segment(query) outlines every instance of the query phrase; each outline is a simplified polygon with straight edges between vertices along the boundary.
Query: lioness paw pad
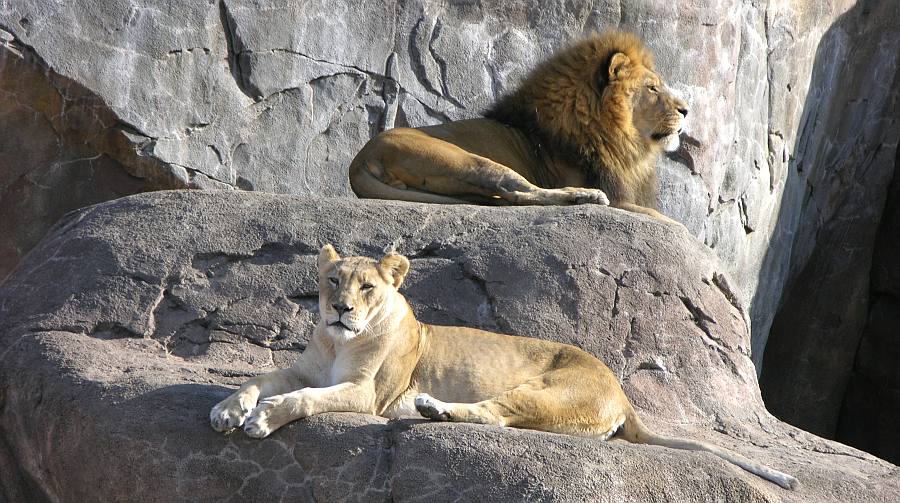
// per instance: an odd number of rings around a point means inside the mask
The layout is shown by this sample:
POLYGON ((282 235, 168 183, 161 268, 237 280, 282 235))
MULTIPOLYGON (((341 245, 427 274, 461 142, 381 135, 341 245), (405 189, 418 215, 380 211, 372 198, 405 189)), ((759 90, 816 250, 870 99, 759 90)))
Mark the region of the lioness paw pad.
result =
POLYGON ((269 436, 286 422, 283 407, 285 400, 285 395, 274 395, 259 401, 259 404, 250 413, 244 426, 244 433, 253 438, 263 438, 269 436))
POLYGON ((253 438, 263 438, 269 435, 272 431, 268 424, 267 418, 263 416, 250 416, 247 420, 244 426, 244 430, 247 435, 253 438))
POLYGON ((415 399, 414 403, 417 410, 423 417, 433 420, 442 421, 450 421, 450 414, 445 404, 426 394, 420 394, 415 399))

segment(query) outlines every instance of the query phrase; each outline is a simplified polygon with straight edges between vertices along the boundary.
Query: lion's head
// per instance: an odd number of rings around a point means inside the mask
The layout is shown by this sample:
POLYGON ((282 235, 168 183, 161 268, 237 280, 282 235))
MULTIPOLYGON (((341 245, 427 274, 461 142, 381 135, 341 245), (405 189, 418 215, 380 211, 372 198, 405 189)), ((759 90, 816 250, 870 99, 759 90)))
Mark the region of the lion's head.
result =
POLYGON ((408 258, 395 254, 387 254, 379 262, 367 257, 353 257, 341 258, 329 243, 322 247, 318 256, 319 290, 319 309, 328 333, 337 340, 345 342, 385 321, 393 312, 393 308, 398 289, 410 268, 408 258))
POLYGON ((656 155, 661 149, 672 150, 679 148, 678 136, 688 111, 687 104, 669 90, 654 69, 653 56, 635 35, 621 32, 610 32, 600 35, 590 36, 560 51, 533 71, 515 92, 501 100, 488 116, 538 134, 546 141, 568 149, 595 162, 599 161, 612 169, 629 167, 649 156, 656 155))

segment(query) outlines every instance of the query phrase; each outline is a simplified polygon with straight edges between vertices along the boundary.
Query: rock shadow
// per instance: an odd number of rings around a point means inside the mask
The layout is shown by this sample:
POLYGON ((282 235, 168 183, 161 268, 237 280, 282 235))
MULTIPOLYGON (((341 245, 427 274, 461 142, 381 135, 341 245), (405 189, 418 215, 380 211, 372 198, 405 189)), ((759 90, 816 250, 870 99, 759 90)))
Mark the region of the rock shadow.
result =
MULTIPOLYGON (((752 305, 778 305, 769 331, 764 319, 753 320, 764 325, 755 329, 754 354, 763 350, 760 385, 767 407, 779 418, 825 438, 835 438, 864 327, 869 313, 873 246, 886 201, 887 189, 897 167, 896 153, 900 124, 896 119, 900 100, 900 3, 860 1, 837 19, 818 43, 810 83, 790 161, 776 225, 761 271, 760 283, 770 287, 758 289, 752 305), (781 291, 780 300, 760 297, 781 291), (773 288, 772 282, 783 281, 783 288, 773 288)), ((887 433, 872 430, 866 414, 857 414, 846 421, 866 422, 873 438, 887 433)))

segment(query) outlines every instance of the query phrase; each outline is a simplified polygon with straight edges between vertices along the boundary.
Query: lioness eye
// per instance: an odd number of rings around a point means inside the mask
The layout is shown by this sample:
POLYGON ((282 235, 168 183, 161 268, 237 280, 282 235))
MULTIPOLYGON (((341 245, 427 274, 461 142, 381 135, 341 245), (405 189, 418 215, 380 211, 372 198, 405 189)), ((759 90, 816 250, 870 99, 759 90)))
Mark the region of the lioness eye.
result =
POLYGON ((337 278, 331 277, 329 277, 328 280, 333 286, 337 286, 339 282, 337 278))
POLYGON ((361 285, 361 290, 365 290, 364 291, 372 289, 375 286, 369 283, 365 283, 361 285))
POLYGON ((657 93, 658 91, 657 87, 654 85, 648 85, 648 87, 649 91, 653 93, 657 93))

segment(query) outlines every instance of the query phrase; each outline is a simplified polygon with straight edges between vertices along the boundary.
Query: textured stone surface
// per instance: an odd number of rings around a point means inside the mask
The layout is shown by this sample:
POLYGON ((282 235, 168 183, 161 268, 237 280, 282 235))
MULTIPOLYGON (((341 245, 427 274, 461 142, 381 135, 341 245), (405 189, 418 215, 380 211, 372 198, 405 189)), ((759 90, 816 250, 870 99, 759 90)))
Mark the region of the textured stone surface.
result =
MULTIPOLYGON (((91 90, 131 132, 132 144, 158 163, 157 170, 185 178, 262 191, 350 197, 346 173, 349 160, 369 137, 386 125, 420 125, 476 116, 535 64, 566 41, 588 31, 618 26, 638 32, 658 55, 658 65, 666 80, 691 103, 691 123, 682 150, 661 162, 662 209, 680 220, 720 256, 752 309, 754 361, 760 363, 771 319, 777 306, 803 204, 802 189, 782 204, 782 194, 790 176, 800 121, 831 102, 807 98, 808 90, 829 90, 828 76, 809 82, 819 40, 854 1, 638 0, 485 2, 279 1, 226 0, 171 3, 152 0, 52 2, 22 0, 1 3, 0 27, 19 43, 34 49, 54 72, 91 90)), ((893 65, 890 42, 867 63, 887 79, 893 65)), ((814 231, 821 222, 805 212, 803 220, 814 231)), ((873 103, 890 93, 886 84, 871 97, 873 103)), ((875 146, 867 139, 857 146, 862 151, 875 146)), ((836 164, 848 156, 837 146, 836 164)), ((862 115, 879 113, 873 104, 862 115)))
MULTIPOLYGON (((900 176, 898 171, 894 176, 874 247, 867 318, 838 421, 836 437, 842 441, 857 446, 895 463, 900 462, 900 435, 896 425, 900 423, 900 368, 897 364, 900 359, 900 259, 900 176)), ((898 153, 896 170, 900 170, 900 151, 898 153)))
POLYGON ((188 180, 175 179, 168 171, 161 170, 159 161, 144 156, 133 142, 128 127, 120 123, 99 97, 80 84, 51 70, 34 51, 14 41, 0 39, 0 122, 4 131, 0 135, 0 281, 17 264, 19 260, 64 213, 87 205, 130 194, 163 188, 186 187, 188 180))
POLYGON ((764 410, 751 360, 746 315, 711 251, 684 232, 640 216, 601 207, 545 208, 485 208, 306 199, 257 193, 191 191, 143 193, 67 215, 0 288, 0 484, 8 501, 142 500, 457 501, 587 501, 695 501, 699 499, 735 501, 893 501, 900 497, 899 468, 854 449, 810 435, 778 421, 764 410), (249 440, 240 431, 224 437, 208 427, 208 409, 249 376, 288 364, 303 349, 316 317, 315 253, 324 242, 333 242, 342 253, 376 255, 392 248, 412 258, 412 271, 403 289, 423 321, 468 325, 573 343, 606 360, 648 424, 659 430, 714 441, 796 475, 804 484, 798 492, 787 492, 710 455, 494 427, 386 420, 358 414, 329 414, 295 422, 262 441, 249 440))
MULTIPOLYGON (((856 352, 871 350, 860 342, 870 314, 870 281, 875 281, 882 290, 897 291, 897 276, 884 276, 872 265, 873 247, 896 163, 900 120, 900 2, 861 2, 831 26, 818 47, 812 79, 816 84, 809 94, 782 207, 794 200, 803 201, 796 215, 782 211, 778 225, 795 235, 786 287, 765 352, 762 371, 763 394, 771 410, 780 417, 807 430, 831 438, 835 435, 855 360, 867 357, 856 352)), ((855 428, 868 428, 880 443, 896 433, 872 429, 868 420, 861 415, 855 428)), ((893 217, 885 218, 881 233, 896 236, 900 231, 893 217)), ((873 297, 873 316, 888 322, 879 312, 885 305, 873 297)), ((886 410, 896 410, 897 402, 889 399, 886 410)), ((890 329, 896 339, 900 325, 890 329)))

